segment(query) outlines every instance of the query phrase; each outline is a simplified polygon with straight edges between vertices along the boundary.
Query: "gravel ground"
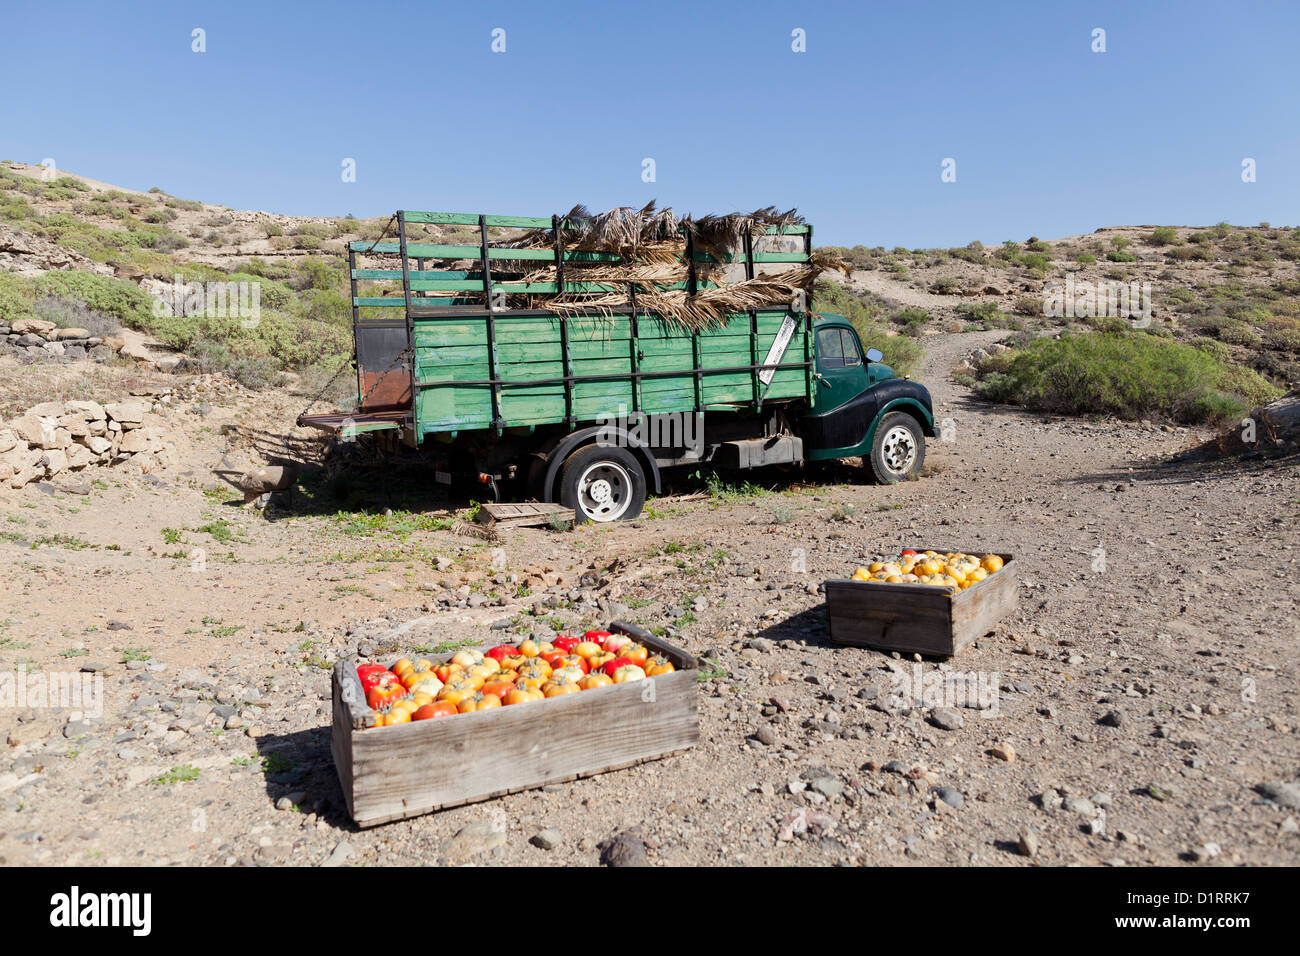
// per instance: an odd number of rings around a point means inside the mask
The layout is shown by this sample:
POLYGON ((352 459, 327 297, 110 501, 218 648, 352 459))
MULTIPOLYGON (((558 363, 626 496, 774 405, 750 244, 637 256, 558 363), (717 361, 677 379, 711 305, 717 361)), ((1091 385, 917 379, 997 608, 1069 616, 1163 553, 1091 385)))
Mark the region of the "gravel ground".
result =
POLYGON ((238 397, 199 416, 178 408, 174 421, 193 439, 193 455, 172 474, 60 489, 29 487, 0 499, 7 587, 0 597, 0 671, 95 672, 103 677, 104 712, 0 707, 0 864, 367 864, 392 859, 500 864, 1086 864, 1295 864, 1300 861, 1296 669, 1300 487, 1294 463, 1180 463, 1174 456, 1206 437, 1196 431, 1042 416, 980 403, 946 374, 965 354, 1005 333, 930 336, 920 378, 934 391, 937 419, 952 418, 951 441, 931 444, 928 477, 900 487, 874 487, 848 466, 792 479, 762 475, 769 492, 659 499, 638 522, 609 528, 511 530, 498 541, 393 523, 364 529, 318 505, 267 517, 223 503, 212 471, 252 460, 298 410, 289 394, 238 397), (409 650, 601 623, 619 615, 665 631, 670 641, 716 662, 720 675, 700 684, 701 742, 692 752, 617 772, 362 831, 347 820, 329 751, 329 662, 375 648, 409 650), (961 656, 947 663, 828 646, 817 585, 876 555, 931 546, 1015 553, 1020 567, 1019 610, 961 656), (898 706, 902 683, 938 670, 978 674, 999 688, 995 709, 898 706), (203 546, 201 570, 187 555, 203 546))

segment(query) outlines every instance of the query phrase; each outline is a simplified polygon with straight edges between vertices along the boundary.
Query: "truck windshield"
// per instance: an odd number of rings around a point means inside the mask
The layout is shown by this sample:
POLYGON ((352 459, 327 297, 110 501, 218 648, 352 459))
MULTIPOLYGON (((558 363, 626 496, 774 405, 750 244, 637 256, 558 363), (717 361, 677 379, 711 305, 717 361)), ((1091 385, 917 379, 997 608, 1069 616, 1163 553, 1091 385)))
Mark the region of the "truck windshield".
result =
POLYGON ((819 331, 817 345, 819 357, 823 368, 836 368, 856 366, 862 362, 853 334, 842 328, 831 328, 819 331))

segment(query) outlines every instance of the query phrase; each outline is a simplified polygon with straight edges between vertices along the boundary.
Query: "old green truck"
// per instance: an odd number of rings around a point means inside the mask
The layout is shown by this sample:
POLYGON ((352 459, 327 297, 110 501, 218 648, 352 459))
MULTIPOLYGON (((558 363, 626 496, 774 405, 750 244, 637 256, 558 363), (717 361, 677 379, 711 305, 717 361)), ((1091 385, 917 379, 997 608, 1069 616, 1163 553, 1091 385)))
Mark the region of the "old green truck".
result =
POLYGON ((935 435, 931 397, 922 385, 896 375, 842 316, 816 313, 806 295, 729 312, 704 326, 689 327, 654 309, 655 295, 676 294, 679 302, 727 285, 703 280, 697 262, 737 271, 741 289, 761 284, 764 268, 806 269, 813 257, 811 225, 780 223, 745 237, 734 253, 701 251, 684 223, 682 282, 586 281, 583 267, 629 261, 633 256, 566 245, 566 217, 527 217, 398 211, 393 240, 353 241, 349 248, 357 394, 356 410, 304 416, 298 422, 350 439, 367 432, 431 452, 434 481, 475 484, 472 495, 490 500, 529 498, 571 506, 579 520, 610 521, 636 517, 649 494, 660 492, 662 469, 685 466, 740 469, 862 456, 876 480, 890 484, 917 475, 925 458, 925 438, 935 435), (427 243, 409 237, 416 224, 434 224, 463 241, 427 243), (554 236, 549 245, 508 243, 501 235, 554 236), (556 310, 556 297, 596 302, 556 310), (537 266, 551 271, 539 282, 537 266))

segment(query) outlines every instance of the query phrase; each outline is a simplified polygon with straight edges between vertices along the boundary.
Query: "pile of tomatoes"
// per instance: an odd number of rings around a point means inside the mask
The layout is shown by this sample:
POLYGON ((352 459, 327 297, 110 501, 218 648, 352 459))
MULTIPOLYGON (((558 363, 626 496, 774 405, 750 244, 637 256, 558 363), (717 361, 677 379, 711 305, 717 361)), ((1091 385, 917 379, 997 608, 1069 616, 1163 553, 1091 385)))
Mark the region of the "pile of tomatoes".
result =
POLYGON ((357 669, 368 706, 378 714, 377 727, 532 702, 605 686, 630 682, 674 672, 674 664, 626 636, 591 629, 580 638, 561 634, 549 642, 524 641, 517 645, 500 645, 487 651, 461 650, 443 664, 401 658, 389 668, 379 664, 362 664, 357 669))
POLYGON ((971 587, 1003 567, 1003 559, 994 553, 981 556, 957 552, 941 553, 931 550, 920 552, 913 549, 904 549, 896 559, 875 561, 867 567, 858 567, 850 580, 867 582, 912 583, 962 590, 971 587))

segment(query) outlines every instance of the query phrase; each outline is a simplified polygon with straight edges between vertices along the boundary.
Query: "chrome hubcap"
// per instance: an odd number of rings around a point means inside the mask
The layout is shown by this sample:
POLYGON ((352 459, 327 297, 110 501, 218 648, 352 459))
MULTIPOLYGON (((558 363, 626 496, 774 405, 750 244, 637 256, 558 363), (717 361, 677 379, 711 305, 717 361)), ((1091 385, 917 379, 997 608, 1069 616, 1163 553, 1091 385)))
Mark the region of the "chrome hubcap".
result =
POLYGON ((916 441, 910 430, 902 426, 895 426, 886 433, 882 443, 882 457, 887 468, 895 475, 906 475, 910 472, 916 460, 917 452, 916 441))
POLYGON ((626 511, 631 501, 632 481, 627 471, 620 465, 609 461, 594 463, 584 471, 578 483, 578 500, 583 511, 594 521, 602 522, 618 520, 626 511))

